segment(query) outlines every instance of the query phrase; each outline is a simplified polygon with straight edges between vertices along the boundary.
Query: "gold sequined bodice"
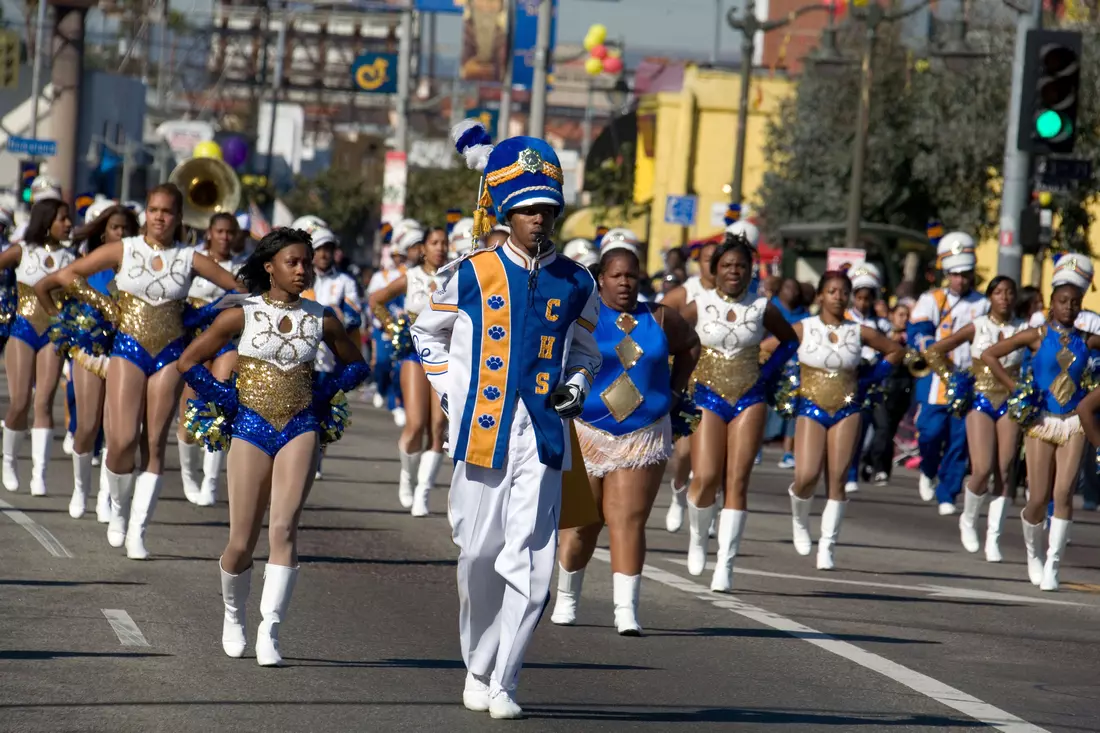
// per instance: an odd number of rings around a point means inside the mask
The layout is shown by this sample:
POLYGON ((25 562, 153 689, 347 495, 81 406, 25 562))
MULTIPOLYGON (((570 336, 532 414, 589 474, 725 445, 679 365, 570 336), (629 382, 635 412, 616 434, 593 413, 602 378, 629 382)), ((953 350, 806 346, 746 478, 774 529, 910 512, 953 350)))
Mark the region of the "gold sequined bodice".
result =
POLYGON ((18 302, 17 307, 17 314, 29 322, 40 337, 50 326, 50 317, 35 293, 32 287, 20 282, 17 285, 18 302))
POLYGON ((809 400, 832 416, 856 400, 858 386, 857 371, 853 369, 841 369, 837 370, 823 369, 800 364, 800 378, 799 395, 809 400))
POLYGON ((148 354, 155 357, 167 346, 185 334, 182 323, 183 301, 170 301, 157 305, 152 305, 141 298, 126 292, 120 292, 118 300, 119 310, 119 332, 128 335, 136 340, 148 354))
POLYGON ((312 363, 301 364, 288 370, 284 370, 267 361, 246 356, 239 356, 237 364, 237 387, 240 404, 257 413, 279 432, 298 414, 309 407, 312 399, 312 363))
MULTIPOLYGON (((975 360, 972 364, 971 369, 975 382, 975 389, 986 397, 994 408, 998 409, 1010 397, 1010 392, 993 374, 989 367, 980 360, 975 360)), ((1021 370, 1019 366, 1006 367, 1006 370, 1014 379, 1018 379, 1021 370)))
POLYGON ((757 382, 760 373, 759 360, 759 344, 741 350, 731 357, 710 348, 703 349, 693 375, 693 380, 710 388, 732 406, 757 382))

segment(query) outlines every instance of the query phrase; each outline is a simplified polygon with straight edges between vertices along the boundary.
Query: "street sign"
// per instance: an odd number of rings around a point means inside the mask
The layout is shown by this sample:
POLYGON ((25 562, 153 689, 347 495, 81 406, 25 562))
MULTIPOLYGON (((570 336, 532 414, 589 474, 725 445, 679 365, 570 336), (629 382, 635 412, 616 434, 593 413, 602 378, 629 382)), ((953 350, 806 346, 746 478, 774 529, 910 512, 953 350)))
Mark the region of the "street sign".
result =
POLYGON ((1056 184, 1074 181, 1082 181, 1090 179, 1092 175, 1092 160, 1073 158, 1041 158, 1036 163, 1036 176, 1042 184, 1056 184))
POLYGON ((352 77, 353 83, 358 90, 375 94, 397 94, 398 54, 385 54, 369 53, 358 56, 352 65, 352 77))
POLYGON ((827 248, 826 271, 833 271, 841 270, 846 264, 853 267, 857 265, 862 264, 866 261, 866 251, 862 249, 852 248, 827 248))
POLYGON ((464 117, 467 119, 475 119, 479 120, 492 137, 496 138, 499 121, 499 110, 482 107, 467 109, 464 117))
POLYGON ((42 140, 12 136, 8 138, 6 147, 9 153, 29 155, 33 157, 51 157, 56 155, 57 151, 57 143, 53 140, 42 140))
POLYGON ((684 227, 691 227, 695 223, 698 199, 695 195, 668 195, 666 199, 665 215, 664 217, 665 223, 677 225, 684 227))

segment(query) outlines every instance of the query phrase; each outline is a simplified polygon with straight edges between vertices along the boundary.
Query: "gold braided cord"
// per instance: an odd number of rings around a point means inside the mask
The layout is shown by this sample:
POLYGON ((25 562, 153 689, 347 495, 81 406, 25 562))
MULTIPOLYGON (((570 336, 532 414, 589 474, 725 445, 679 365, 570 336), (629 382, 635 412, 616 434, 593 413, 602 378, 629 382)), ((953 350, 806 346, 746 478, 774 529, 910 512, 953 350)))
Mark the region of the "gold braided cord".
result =
MULTIPOLYGON (((512 180, 524 174, 529 172, 520 161, 518 161, 509 166, 498 170, 486 175, 486 181, 489 187, 494 187, 512 180)), ((541 172, 559 183, 564 183, 564 177, 561 168, 555 166, 548 162, 542 160, 541 172)))

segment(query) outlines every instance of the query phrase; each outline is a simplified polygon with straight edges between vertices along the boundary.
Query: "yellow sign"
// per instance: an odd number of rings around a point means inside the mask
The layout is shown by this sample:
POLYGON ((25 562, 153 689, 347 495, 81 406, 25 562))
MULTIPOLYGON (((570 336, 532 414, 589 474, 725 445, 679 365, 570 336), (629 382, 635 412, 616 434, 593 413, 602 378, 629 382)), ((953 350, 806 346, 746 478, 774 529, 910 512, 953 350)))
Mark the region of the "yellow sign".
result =
POLYGON ((0 88, 7 89, 17 88, 19 83, 20 59, 20 38, 17 32, 4 30, 0 32, 0 88))

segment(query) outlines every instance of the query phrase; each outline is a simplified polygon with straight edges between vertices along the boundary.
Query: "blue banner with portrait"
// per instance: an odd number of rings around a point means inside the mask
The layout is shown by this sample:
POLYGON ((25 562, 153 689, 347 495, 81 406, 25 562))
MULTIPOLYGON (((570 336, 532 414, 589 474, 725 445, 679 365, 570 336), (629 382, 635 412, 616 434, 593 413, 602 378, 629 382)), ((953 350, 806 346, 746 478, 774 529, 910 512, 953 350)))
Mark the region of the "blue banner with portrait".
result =
POLYGON ((463 10, 461 0, 415 0, 415 9, 420 12, 450 14, 461 14, 463 10))
MULTIPOLYGON (((516 0, 515 9, 514 37, 513 86, 529 90, 533 85, 537 36, 539 0, 516 0)), ((558 0, 553 0, 553 21, 551 28, 549 56, 552 61, 556 39, 558 8, 558 0)))

